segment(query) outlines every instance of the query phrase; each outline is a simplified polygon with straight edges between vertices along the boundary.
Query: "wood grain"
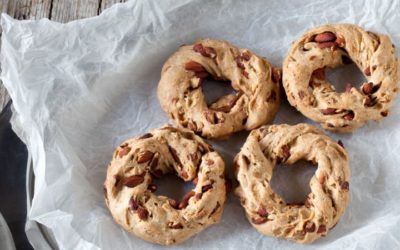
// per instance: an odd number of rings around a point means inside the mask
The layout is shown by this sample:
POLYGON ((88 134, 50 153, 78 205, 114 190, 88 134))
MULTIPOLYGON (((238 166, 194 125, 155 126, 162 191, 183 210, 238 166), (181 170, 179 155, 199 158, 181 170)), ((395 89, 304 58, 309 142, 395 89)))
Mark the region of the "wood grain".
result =
POLYGON ((0 3, 0 8, 2 12, 5 12, 17 19, 37 19, 49 16, 51 4, 51 0, 21 0, 17 1, 13 0, 2 0, 0 3))
POLYGON ((71 0, 67 1, 63 0, 53 0, 52 5, 52 9, 50 15, 50 19, 59 22, 64 22, 62 23, 68 22, 72 20, 98 15, 101 2, 100 0, 71 0))
MULTIPOLYGON (((1 12, 4 12, 17 19, 33 19, 48 18, 52 20, 65 23, 74 20, 94 16, 100 14, 105 9, 116 3, 124 2, 127 0, 0 0, 0 8, 1 12)), ((0 113, 10 99, 9 95, 1 82, 0 83, 0 113)))
POLYGON ((127 0, 102 0, 101 3, 100 9, 101 11, 100 10, 99 14, 104 10, 112 6, 113 4, 125 2, 127 0))

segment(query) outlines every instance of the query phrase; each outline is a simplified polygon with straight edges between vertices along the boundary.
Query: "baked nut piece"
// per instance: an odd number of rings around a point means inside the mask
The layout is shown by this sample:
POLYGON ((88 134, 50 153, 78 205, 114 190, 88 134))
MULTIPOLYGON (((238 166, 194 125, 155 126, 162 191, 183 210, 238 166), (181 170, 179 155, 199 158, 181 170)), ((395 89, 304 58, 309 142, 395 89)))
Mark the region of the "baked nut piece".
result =
POLYGON ((106 203, 115 221, 126 230, 147 241, 163 245, 178 244, 220 220, 226 195, 223 160, 218 153, 213 151, 212 147, 191 131, 186 129, 178 129, 168 126, 155 130, 138 138, 129 139, 116 149, 111 162, 108 167, 104 188, 106 203), (152 182, 153 178, 161 178, 164 173, 174 172, 185 181, 195 180, 196 185, 194 189, 186 194, 180 202, 174 200, 164 196, 159 196, 154 193, 158 187, 152 182))
POLYGON ((305 124, 300 124, 293 126, 283 124, 279 125, 264 126, 251 132, 240 152, 235 158, 234 163, 235 174, 240 185, 234 192, 240 199, 248 219, 257 230, 266 235, 289 239, 301 243, 310 243, 319 238, 326 235, 331 228, 335 226, 348 204, 349 193, 349 172, 348 157, 344 148, 311 125, 305 124), (319 165, 310 182, 311 192, 303 204, 288 204, 277 194, 273 190, 270 185, 274 167, 278 163, 292 164, 301 159, 309 161, 319 165))
POLYGON ((290 104, 295 107, 304 115, 320 124, 324 129, 339 132, 349 132, 363 125, 371 120, 378 121, 387 116, 397 92, 400 72, 398 60, 395 51, 395 47, 387 35, 366 31, 356 25, 346 24, 329 24, 310 30, 293 44, 283 64, 283 84, 290 104), (324 77, 324 68, 334 68, 340 65, 354 62, 358 66, 367 80, 359 89, 354 87, 350 84, 347 85, 345 92, 341 93, 336 92, 334 87, 324 77))
POLYGON ((158 87, 158 98, 164 111, 181 127, 186 127, 207 138, 226 138, 233 133, 244 129, 249 130, 253 129, 272 121, 279 105, 279 90, 280 72, 276 69, 266 60, 247 49, 238 48, 225 41, 206 39, 197 41, 194 45, 183 46, 167 60, 162 69, 160 81, 158 87), (229 81, 236 93, 223 96, 211 105, 206 103, 202 89, 202 82, 210 76, 216 80, 229 81))

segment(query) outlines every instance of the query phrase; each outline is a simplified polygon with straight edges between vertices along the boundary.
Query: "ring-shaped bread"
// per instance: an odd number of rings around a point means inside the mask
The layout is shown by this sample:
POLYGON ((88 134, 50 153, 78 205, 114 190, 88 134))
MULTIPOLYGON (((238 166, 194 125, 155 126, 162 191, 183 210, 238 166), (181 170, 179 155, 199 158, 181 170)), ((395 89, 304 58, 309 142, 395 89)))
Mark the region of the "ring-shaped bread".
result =
POLYGON ((188 129, 178 129, 167 126, 153 131, 140 137, 127 140, 114 151, 112 160, 108 167, 104 188, 106 203, 115 221, 126 230, 147 241, 164 245, 177 244, 182 242, 220 220, 226 196, 226 191, 223 158, 216 152, 201 138, 188 129), (165 196, 155 194, 157 187, 153 182, 153 178, 162 178, 162 175, 174 172, 185 181, 195 180, 196 187, 187 193, 180 202, 176 201, 165 196))
POLYGON ((398 60, 396 56, 395 47, 387 35, 366 31, 356 25, 348 24, 330 24, 312 29, 304 34, 301 38, 294 42, 283 64, 283 84, 290 104, 295 107, 304 115, 320 124, 324 129, 339 132, 350 132, 371 120, 378 121, 387 116, 390 108, 397 94, 400 70, 398 60), (359 89, 348 83, 345 91, 339 94, 325 77, 324 73, 326 68, 333 68, 354 62, 363 73, 367 80, 359 89))
POLYGON ((158 87, 158 97, 162 108, 179 126, 188 128, 200 135, 209 138, 227 138, 233 133, 244 129, 249 130, 253 129, 272 121, 279 106, 279 89, 280 71, 276 69, 266 60, 247 49, 238 48, 225 41, 205 39, 197 41, 194 45, 183 46, 168 59, 162 68, 161 77, 158 87), (208 78, 212 78, 216 80, 229 81, 236 93, 223 96, 209 106, 206 102, 202 88, 202 82, 208 78))
POLYGON ((234 170, 239 184, 234 193, 239 197, 248 219, 255 228, 263 234, 287 239, 302 243, 310 243, 319 238, 326 235, 331 228, 335 226, 348 204, 349 194, 349 169, 347 153, 341 145, 331 139, 313 126, 306 124, 300 124, 293 126, 284 124, 264 126, 251 132, 244 145, 234 161, 234 170), (304 203, 296 204, 288 204, 271 188, 271 181, 274 167, 279 163, 292 164, 299 160, 306 160, 318 165, 315 175, 311 179, 310 184, 311 192, 307 197, 304 203))

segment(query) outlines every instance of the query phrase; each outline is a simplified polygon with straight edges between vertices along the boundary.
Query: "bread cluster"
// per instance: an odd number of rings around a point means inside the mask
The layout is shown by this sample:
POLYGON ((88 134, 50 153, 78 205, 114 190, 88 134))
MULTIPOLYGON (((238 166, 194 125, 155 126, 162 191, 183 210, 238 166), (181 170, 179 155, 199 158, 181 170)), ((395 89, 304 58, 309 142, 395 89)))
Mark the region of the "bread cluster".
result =
POLYGON ((226 139, 234 133, 243 130, 251 131, 246 141, 234 159, 233 171, 239 184, 234 192, 239 198, 249 222, 262 234, 288 239, 300 243, 310 243, 326 235, 338 222, 348 205, 350 176, 348 155, 341 142, 334 141, 320 130, 308 124, 289 125, 285 124, 267 125, 272 122, 280 104, 280 84, 282 84, 289 103, 305 116, 318 123, 326 130, 336 132, 351 132, 372 120, 378 121, 387 116, 397 93, 399 77, 399 64, 395 54, 395 47, 387 35, 370 32, 352 24, 328 24, 308 31, 294 43, 284 61, 282 70, 275 67, 264 58, 247 49, 237 47, 225 41, 208 39, 198 40, 194 44, 181 46, 164 64, 157 92, 161 107, 178 127, 165 126, 138 137, 123 142, 115 151, 108 167, 104 190, 106 203, 115 221, 126 230, 147 241, 163 245, 178 244, 220 221, 230 182, 225 177, 225 165, 221 156, 204 139, 226 139), (306 160, 318 166, 310 182, 311 192, 303 203, 289 204, 273 190, 270 184, 274 167, 281 163, 290 165, 300 160, 306 160), (325 77, 325 70, 353 62, 364 74, 366 81, 359 89, 348 83, 344 92, 337 92, 334 87, 325 77), (195 186, 178 201, 158 194, 153 180, 171 172, 187 182, 192 181, 195 186), (221 97, 211 104, 207 104, 201 85, 208 79, 229 81, 235 92, 221 97))

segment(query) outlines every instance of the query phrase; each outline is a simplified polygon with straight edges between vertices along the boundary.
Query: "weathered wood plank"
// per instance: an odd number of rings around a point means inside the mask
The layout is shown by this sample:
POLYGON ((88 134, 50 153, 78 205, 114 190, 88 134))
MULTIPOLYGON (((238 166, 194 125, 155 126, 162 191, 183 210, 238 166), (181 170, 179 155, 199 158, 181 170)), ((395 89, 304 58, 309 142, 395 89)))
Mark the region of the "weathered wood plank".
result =
POLYGON ((7 13, 17 19, 37 19, 47 17, 49 17, 50 10, 51 4, 51 0, 17 0, 19 1, 11 0, 0 0, 0 10, 7 13))
POLYGON ((53 0, 51 13, 50 14, 50 19, 54 21, 63 22, 68 22, 73 20, 82 18, 91 17, 97 15, 101 4, 101 0, 71 0, 67 1, 63 0, 53 0))
POLYGON ((52 0, 32 0, 30 15, 29 19, 36 19, 45 18, 49 18, 50 14, 51 7, 52 3, 51 4, 52 0))
POLYGON ((101 0, 101 5, 100 12, 101 12, 106 9, 110 7, 114 4, 119 3, 126 2, 126 0, 101 0))

